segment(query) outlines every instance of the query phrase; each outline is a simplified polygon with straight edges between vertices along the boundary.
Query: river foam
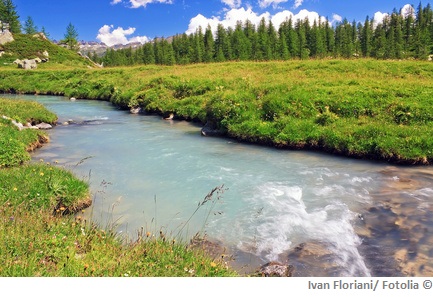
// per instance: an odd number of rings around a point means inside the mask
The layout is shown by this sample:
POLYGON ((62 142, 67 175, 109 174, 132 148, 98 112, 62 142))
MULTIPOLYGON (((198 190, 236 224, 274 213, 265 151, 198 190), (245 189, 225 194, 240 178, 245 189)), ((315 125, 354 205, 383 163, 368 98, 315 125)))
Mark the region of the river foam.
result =
MULTIPOLYGON (((255 242, 254 253, 268 261, 281 261, 283 256, 292 248, 304 242, 321 242, 334 253, 335 264, 343 268, 342 276, 367 276, 371 275, 358 250, 361 241, 353 229, 352 222, 358 216, 348 209, 347 205, 339 201, 334 201, 322 208, 312 209, 307 208, 303 201, 303 191, 301 187, 280 183, 270 182, 257 186, 255 195, 248 199, 248 203, 254 205, 256 209, 260 209, 260 213, 255 217, 256 222, 250 226, 250 233, 255 235, 251 240, 255 242)), ((243 241, 238 248, 251 248, 250 244, 246 246, 243 241)))

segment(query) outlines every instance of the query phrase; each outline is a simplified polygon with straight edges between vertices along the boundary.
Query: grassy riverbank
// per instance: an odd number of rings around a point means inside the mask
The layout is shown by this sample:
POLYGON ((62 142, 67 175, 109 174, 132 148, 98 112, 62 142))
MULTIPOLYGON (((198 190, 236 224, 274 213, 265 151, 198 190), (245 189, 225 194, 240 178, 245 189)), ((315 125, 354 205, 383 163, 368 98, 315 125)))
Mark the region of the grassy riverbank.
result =
MULTIPOLYGON (((0 276, 236 276, 235 272, 229 270, 219 257, 215 260, 201 250, 191 249, 184 243, 178 243, 162 234, 155 235, 155 230, 141 230, 137 241, 132 242, 118 236, 114 230, 100 227, 91 222, 85 222, 80 215, 90 203, 88 184, 74 177, 72 173, 42 160, 36 163, 29 163, 29 150, 33 149, 48 140, 47 134, 38 130, 26 129, 20 131, 10 120, 1 118, 0 123, 0 260, 0 276)), ((37 123, 42 121, 52 123, 56 122, 56 116, 39 104, 25 101, 0 99, 0 116, 4 115, 21 123, 30 122, 37 123)))
POLYGON ((0 90, 8 92, 63 95, 72 97, 107 100, 123 108, 140 107, 145 111, 166 115, 173 113, 176 118, 210 123, 228 136, 244 141, 274 146, 283 148, 320 150, 357 158, 377 159, 402 164, 431 164, 433 160, 433 140, 429 135, 432 130, 433 66, 432 62, 412 61, 382 61, 361 59, 357 60, 319 60, 257 63, 251 62, 240 62, 190 65, 186 66, 147 66, 124 68, 67 70, 49 69, 48 63, 36 71, 26 72, 7 69, 0 71, 0 90))

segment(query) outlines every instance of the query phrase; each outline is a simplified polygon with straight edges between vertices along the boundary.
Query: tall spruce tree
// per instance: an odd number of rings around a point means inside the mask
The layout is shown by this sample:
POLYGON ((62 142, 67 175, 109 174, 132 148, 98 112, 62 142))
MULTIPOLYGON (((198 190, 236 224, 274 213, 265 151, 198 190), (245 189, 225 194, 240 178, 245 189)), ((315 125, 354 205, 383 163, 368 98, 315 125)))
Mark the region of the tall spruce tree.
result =
POLYGON ((244 33, 246 37, 249 41, 250 48, 249 59, 251 60, 255 60, 257 59, 256 55, 257 47, 257 34, 255 26, 251 21, 247 19, 244 24, 244 33))
POLYGON ((227 32, 222 24, 221 23, 217 25, 217 29, 215 43, 215 61, 220 62, 222 62, 228 60, 231 54, 231 50, 229 44, 228 45, 229 42, 227 32))
POLYGON ((215 47, 214 42, 215 44, 214 39, 211 27, 212 26, 208 25, 205 31, 204 40, 204 55, 203 60, 208 63, 214 61, 215 51, 214 52, 215 47))
POLYGON ((277 46, 278 51, 278 55, 276 58, 276 59, 287 60, 290 58, 290 53, 288 49, 286 38, 284 30, 280 30, 279 33, 278 45, 277 46))
POLYGON ((271 60, 276 59, 279 57, 277 46, 278 46, 278 37, 276 29, 271 20, 268 23, 267 27, 268 41, 268 48, 269 46, 268 53, 269 57, 267 58, 271 60))
POLYGON ((371 47, 372 47, 371 43, 373 32, 372 21, 371 23, 368 16, 367 16, 363 26, 362 29, 360 40, 361 44, 361 48, 362 56, 365 57, 370 57, 371 51, 371 47))
POLYGON ((34 23, 33 19, 29 16, 26 21, 23 29, 25 34, 31 34, 29 35, 36 34, 38 31, 37 27, 34 23))
POLYGON ((155 64, 155 58, 154 47, 152 43, 150 42, 148 42, 144 44, 142 48, 143 52, 143 63, 148 65, 149 64, 155 64))
POLYGON ((12 0, 0 0, 0 20, 2 24, 2 30, 6 28, 4 27, 7 25, 10 32, 15 34, 17 33, 21 33, 21 25, 19 21, 19 17, 16 10, 16 6, 14 5, 12 0))
POLYGON ((72 23, 69 23, 66 29, 66 34, 65 32, 64 38, 61 42, 65 44, 66 44, 67 48, 71 50, 77 51, 79 49, 78 38, 78 33, 72 23))
POLYGON ((235 28, 234 32, 233 32, 231 44, 232 44, 232 51, 233 59, 236 60, 246 60, 250 59, 251 45, 250 41, 249 40, 245 35, 243 28, 243 25, 241 21, 238 21, 235 28))
POLYGON ((328 19, 327 18, 325 25, 325 29, 326 43, 325 41, 326 46, 326 50, 328 55, 332 55, 334 54, 335 46, 335 32, 333 28, 330 24, 328 19))

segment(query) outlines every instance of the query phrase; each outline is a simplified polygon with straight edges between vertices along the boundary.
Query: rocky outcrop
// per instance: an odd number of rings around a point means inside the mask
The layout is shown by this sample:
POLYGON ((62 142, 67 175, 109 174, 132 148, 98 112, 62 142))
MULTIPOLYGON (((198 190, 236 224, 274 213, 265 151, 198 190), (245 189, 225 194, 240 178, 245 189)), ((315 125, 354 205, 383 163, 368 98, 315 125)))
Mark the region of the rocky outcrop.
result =
POLYGON ((14 120, 14 119, 8 117, 4 115, 3 114, 2 118, 8 120, 21 131, 21 130, 28 129, 39 129, 43 130, 52 129, 52 125, 45 123, 43 123, 43 122, 36 125, 32 125, 31 123, 27 123, 23 124, 14 120))
POLYGON ((32 36, 33 38, 37 38, 43 40, 48 40, 48 39, 43 32, 38 32, 40 33, 37 33, 32 36))
POLYGON ((0 30, 0 45, 3 45, 10 42, 14 41, 13 35, 7 30, 6 30, 2 32, 0 30))
POLYGON ((23 59, 25 60, 16 59, 13 63, 17 65, 18 67, 19 68, 27 70, 36 69, 38 63, 43 63, 48 62, 48 58, 44 58, 42 59, 38 57, 37 57, 33 59, 23 59))

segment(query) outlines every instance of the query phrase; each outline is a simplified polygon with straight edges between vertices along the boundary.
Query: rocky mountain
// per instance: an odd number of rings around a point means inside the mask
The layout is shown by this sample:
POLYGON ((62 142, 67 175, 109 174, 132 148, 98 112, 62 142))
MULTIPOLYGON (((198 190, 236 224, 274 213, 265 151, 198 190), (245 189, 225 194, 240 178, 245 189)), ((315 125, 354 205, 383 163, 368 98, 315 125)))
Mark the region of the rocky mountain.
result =
POLYGON ((135 42, 126 44, 118 44, 111 46, 109 46, 102 42, 90 41, 80 41, 79 43, 80 47, 80 51, 82 54, 86 54, 95 52, 98 56, 102 56, 107 50, 112 49, 117 50, 121 49, 130 48, 130 47, 134 49, 139 47, 143 45, 139 42, 135 42))

